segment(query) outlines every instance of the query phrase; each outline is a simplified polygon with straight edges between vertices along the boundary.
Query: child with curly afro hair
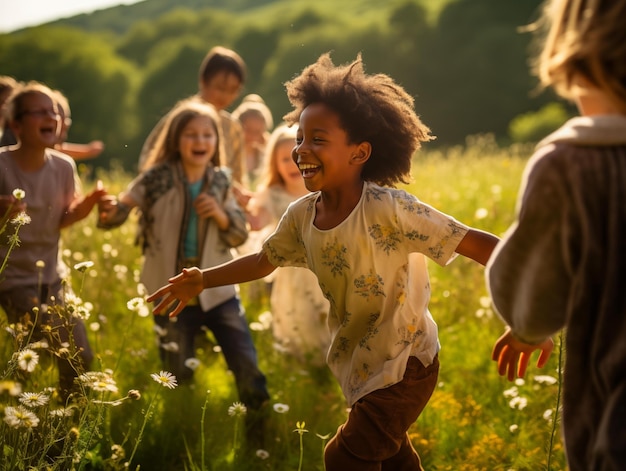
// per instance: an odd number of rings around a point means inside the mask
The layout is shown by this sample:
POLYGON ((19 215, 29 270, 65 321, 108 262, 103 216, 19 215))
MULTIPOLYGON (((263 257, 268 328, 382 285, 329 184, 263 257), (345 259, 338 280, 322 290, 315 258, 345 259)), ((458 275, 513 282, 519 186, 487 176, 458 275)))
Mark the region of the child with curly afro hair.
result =
POLYGON ((264 277, 280 266, 304 267, 313 271, 330 306, 328 321, 331 339, 326 362, 339 382, 351 409, 348 418, 325 447, 326 470, 421 470, 420 459, 406 433, 427 403, 437 383, 439 345, 437 327, 427 307, 430 294, 426 256, 444 266, 459 254, 485 264, 498 239, 489 233, 470 228, 392 185, 409 180, 413 153, 432 135, 414 112, 412 98, 386 74, 366 75, 360 56, 348 65, 335 66, 326 53, 285 86, 294 109, 283 118, 298 129, 292 155, 310 192, 290 205, 273 233, 264 242, 261 250, 210 270, 186 269, 149 298, 163 298, 157 312, 174 303, 173 316, 202 289, 222 284, 243 282, 264 277))

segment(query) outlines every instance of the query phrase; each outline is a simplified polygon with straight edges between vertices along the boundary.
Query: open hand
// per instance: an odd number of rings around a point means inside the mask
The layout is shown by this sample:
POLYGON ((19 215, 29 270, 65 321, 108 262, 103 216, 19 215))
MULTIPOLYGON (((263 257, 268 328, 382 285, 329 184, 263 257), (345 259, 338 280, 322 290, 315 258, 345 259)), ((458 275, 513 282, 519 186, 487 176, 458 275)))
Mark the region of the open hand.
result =
POLYGON ((155 292, 148 296, 147 301, 150 302, 157 300, 159 301, 153 310, 154 314, 160 314, 165 310, 172 306, 175 308, 170 312, 169 317, 174 317, 178 315, 189 301, 199 294, 203 289, 203 278, 201 270, 196 267, 191 268, 184 268, 181 273, 169 279, 169 284, 160 288, 155 292))
POLYGON ((521 378, 524 377, 531 355, 536 350, 541 350, 537 363, 537 367, 541 368, 546 364, 554 348, 554 342, 550 337, 539 344, 527 344, 516 339, 511 332, 509 327, 504 333, 495 343, 492 353, 492 360, 497 361, 498 371, 501 376, 507 375, 508 381, 513 381, 516 375, 521 378))

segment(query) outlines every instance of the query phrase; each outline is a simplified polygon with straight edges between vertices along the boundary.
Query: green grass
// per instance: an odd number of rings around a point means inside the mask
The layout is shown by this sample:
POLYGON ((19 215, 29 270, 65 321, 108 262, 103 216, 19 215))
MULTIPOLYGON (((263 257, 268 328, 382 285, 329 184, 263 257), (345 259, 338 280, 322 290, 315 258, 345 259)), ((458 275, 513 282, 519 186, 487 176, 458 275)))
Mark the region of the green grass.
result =
MULTIPOLYGON (((88 260, 95 264, 83 274, 72 270, 73 285, 83 300, 94 305, 87 323, 97 359, 92 366, 96 371, 110 370, 120 392, 108 394, 104 405, 90 394, 78 407, 80 414, 49 436, 68 444, 78 434, 73 451, 81 451, 73 467, 84 470, 120 470, 135 449, 129 469, 158 470, 211 470, 323 470, 322 451, 325 443, 347 416, 346 405, 339 388, 326 369, 310 369, 275 350, 270 329, 260 327, 269 303, 254 283, 240 286, 249 322, 256 322, 253 332, 262 371, 266 372, 271 399, 264 457, 241 446, 241 418, 229 416, 229 407, 238 401, 232 377, 210 333, 199 341, 197 357, 202 361, 192 385, 168 389, 154 382, 149 374, 161 371, 151 317, 140 317, 126 306, 129 300, 138 296, 137 281, 141 263, 140 251, 133 245, 136 225, 131 220, 119 229, 106 232, 95 229, 95 215, 63 232, 64 258, 69 266, 88 260), (122 400, 129 390, 139 390, 142 398, 122 400)), ((499 376, 489 354, 493 343, 503 331, 503 325, 491 310, 485 287, 483 268, 461 257, 445 268, 429 264, 432 288, 431 311, 440 328, 440 382, 426 410, 409 431, 426 470, 548 470, 566 469, 557 424, 554 444, 551 449, 558 385, 537 381, 534 376, 543 375, 557 378, 558 355, 554 355, 544 369, 529 368, 526 379, 515 386, 499 376)), ((532 148, 498 148, 489 137, 473 139, 467 146, 440 151, 423 151, 414 162, 414 180, 407 188, 425 202, 474 227, 501 234, 512 221, 522 170, 532 148)), ((3 328, 0 350, 3 372, 0 382, 0 416, 5 407, 19 404, 7 386, 18 378, 10 360, 16 348, 3 328)), ((32 434, 0 422, 4 459, 21 450, 5 445, 45 439, 35 433, 47 422, 43 409, 35 411, 43 418, 32 434)), ((55 372, 49 362, 43 361, 37 371, 19 378, 23 391, 37 392, 55 384, 55 372)), ((99 174, 112 193, 122 190, 132 176, 117 170, 99 174)), ((48 464, 49 469, 68 469, 60 457, 48 464)), ((36 449, 25 457, 37 463, 36 449)), ((0 458, 0 471, 9 469, 0 458)), ((0 322, 4 328, 6 321, 1 315, 0 322)))

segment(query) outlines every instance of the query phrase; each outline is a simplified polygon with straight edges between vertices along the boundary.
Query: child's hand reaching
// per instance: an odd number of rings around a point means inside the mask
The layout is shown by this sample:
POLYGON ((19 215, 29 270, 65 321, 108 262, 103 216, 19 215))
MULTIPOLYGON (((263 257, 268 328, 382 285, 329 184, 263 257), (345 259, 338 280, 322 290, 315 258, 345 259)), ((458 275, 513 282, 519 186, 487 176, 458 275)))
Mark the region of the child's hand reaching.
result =
POLYGON ((154 308, 154 314, 159 314, 174 304, 174 310, 170 312, 169 317, 174 317, 178 315, 189 301, 199 294, 204 289, 202 271, 196 267, 192 268, 184 268, 181 273, 169 279, 169 284, 162 287, 152 294, 148 296, 147 301, 151 302, 159 299, 158 305, 154 308))
POLYGON ((540 368, 544 366, 549 358, 554 347, 553 339, 549 338, 539 344, 526 344, 516 339, 509 328, 504 333, 495 343, 492 353, 492 360, 497 361, 498 365, 498 371, 501 376, 507 375, 508 381, 513 381, 516 375, 521 378, 524 377, 528 363, 532 354, 536 350, 542 350, 536 364, 540 368))

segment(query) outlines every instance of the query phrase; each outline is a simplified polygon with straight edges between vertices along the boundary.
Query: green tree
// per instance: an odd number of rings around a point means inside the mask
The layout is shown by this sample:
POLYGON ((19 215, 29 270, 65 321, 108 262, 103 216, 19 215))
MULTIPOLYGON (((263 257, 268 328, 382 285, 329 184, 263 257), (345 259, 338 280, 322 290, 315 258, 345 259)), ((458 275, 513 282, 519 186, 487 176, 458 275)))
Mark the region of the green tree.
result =
POLYGON ((63 92, 68 98, 72 112, 73 123, 69 137, 74 142, 85 142, 95 139, 103 140, 107 149, 97 161, 101 163, 113 158, 124 160, 128 151, 127 144, 133 140, 138 129, 137 124, 135 96, 140 73, 132 64, 118 56, 110 43, 102 36, 67 27, 41 27, 26 30, 18 34, 1 36, 0 41, 0 68, 4 73, 22 81, 37 80, 63 92))
POLYGON ((509 135, 512 141, 522 143, 538 141, 561 126, 566 120, 570 118, 573 114, 562 102, 552 102, 535 111, 524 113, 514 118, 509 125, 509 135))

